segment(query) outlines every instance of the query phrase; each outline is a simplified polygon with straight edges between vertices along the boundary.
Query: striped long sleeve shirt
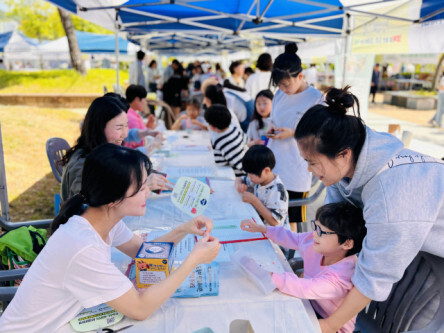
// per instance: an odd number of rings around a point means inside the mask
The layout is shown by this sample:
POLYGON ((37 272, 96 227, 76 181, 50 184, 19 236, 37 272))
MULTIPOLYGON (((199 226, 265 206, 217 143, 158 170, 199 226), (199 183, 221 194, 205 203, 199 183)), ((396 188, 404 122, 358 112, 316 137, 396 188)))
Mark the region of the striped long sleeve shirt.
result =
POLYGON ((247 137, 243 131, 238 127, 231 124, 226 132, 220 133, 213 133, 212 144, 216 165, 228 165, 232 167, 236 176, 241 176, 245 174, 242 169, 242 159, 247 149, 247 137))

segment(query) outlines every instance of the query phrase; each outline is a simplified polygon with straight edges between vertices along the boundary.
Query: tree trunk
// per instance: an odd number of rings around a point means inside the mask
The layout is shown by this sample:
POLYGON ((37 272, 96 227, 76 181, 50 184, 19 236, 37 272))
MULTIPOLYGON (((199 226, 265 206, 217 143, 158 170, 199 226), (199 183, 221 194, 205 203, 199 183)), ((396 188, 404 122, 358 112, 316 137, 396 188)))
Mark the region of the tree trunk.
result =
POLYGON ((58 10, 61 20, 63 26, 66 34, 69 46, 70 55, 72 67, 83 75, 87 73, 82 59, 75 32, 72 21, 70 15, 67 11, 58 8, 58 10))
POLYGON ((432 83, 431 91, 435 91, 436 89, 437 83, 438 81, 441 77, 442 73, 442 69, 444 58, 444 54, 441 54, 438 64, 435 71, 432 83))

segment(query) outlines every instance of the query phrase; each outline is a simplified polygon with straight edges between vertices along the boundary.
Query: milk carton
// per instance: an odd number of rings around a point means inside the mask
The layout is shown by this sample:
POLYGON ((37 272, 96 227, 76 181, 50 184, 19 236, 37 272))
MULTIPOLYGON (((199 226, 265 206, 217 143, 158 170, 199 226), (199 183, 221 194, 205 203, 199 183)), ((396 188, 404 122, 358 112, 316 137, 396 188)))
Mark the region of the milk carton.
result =
POLYGON ((140 248, 135 258, 136 274, 137 288, 145 288, 161 281, 170 275, 174 262, 174 243, 168 242, 144 242, 140 248))

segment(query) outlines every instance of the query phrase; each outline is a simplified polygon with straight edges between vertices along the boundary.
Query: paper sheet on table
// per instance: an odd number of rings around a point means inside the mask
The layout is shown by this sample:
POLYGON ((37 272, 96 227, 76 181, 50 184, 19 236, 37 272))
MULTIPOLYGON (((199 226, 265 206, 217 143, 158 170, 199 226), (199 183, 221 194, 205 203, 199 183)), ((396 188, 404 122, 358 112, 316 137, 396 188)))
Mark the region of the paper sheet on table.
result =
POLYGON ((175 145, 172 149, 176 151, 191 152, 207 152, 211 150, 211 148, 207 145, 197 145, 187 144, 189 145, 181 144, 177 144, 179 145, 175 145))
POLYGON ((122 320, 123 314, 118 313, 117 311, 105 304, 100 304, 90 308, 83 309, 75 318, 70 321, 71 326, 75 331, 82 332, 91 331, 110 326, 115 324, 122 320))
POLYGON ((233 219, 229 220, 213 220, 213 229, 211 233, 212 236, 218 238, 222 244, 228 243, 226 244, 232 243, 243 242, 267 239, 264 234, 260 233, 252 233, 244 231, 240 228, 240 223, 242 219, 233 219))
POLYGON ((183 212, 193 217, 203 214, 208 204, 210 196, 210 189, 208 185, 196 179, 189 177, 180 177, 176 183, 172 192, 171 199, 172 203, 183 212))
POLYGON ((176 178, 179 178, 184 176, 193 177, 211 177, 215 175, 215 168, 213 167, 182 167, 166 166, 161 170, 169 176, 176 178))

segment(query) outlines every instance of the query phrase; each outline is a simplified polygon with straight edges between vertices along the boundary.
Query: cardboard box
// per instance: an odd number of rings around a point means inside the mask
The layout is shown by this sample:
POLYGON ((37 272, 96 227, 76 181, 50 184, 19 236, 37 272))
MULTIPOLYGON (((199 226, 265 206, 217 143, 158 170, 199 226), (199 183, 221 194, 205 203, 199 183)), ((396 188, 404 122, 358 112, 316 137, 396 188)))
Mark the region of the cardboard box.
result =
POLYGON ((174 262, 174 243, 168 242, 144 242, 140 248, 135 259, 137 288, 146 288, 153 284, 157 283, 169 276, 172 270, 174 262))

